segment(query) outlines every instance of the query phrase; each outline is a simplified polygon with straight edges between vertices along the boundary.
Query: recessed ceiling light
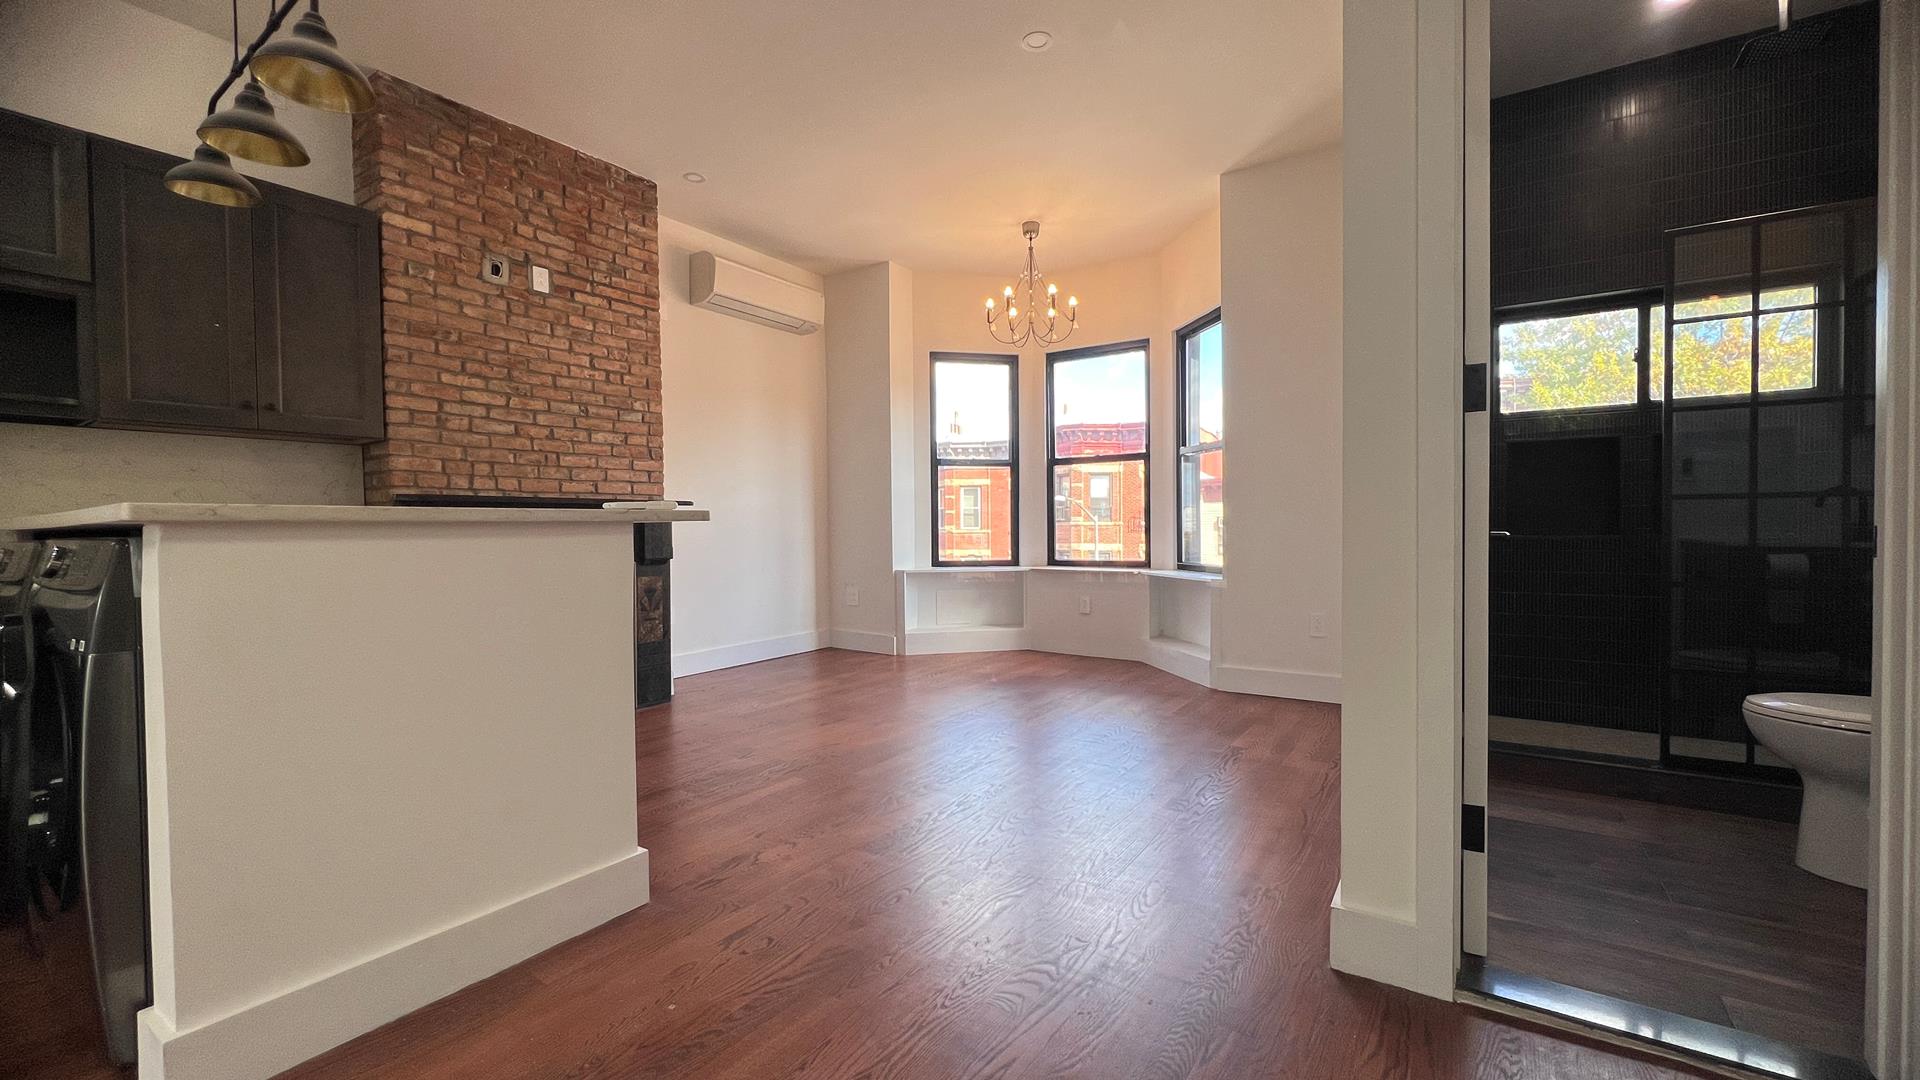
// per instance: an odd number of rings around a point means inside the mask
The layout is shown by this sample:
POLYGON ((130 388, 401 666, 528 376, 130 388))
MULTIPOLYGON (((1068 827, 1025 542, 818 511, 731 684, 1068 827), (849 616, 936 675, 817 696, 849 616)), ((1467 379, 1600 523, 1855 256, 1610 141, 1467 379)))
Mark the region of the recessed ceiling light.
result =
POLYGON ((1685 5, 1690 0, 1653 0, 1653 4, 1655 8, 1664 10, 1677 8, 1685 5))
POLYGON ((707 178, 704 174, 693 171, 683 172, 683 179, 688 182, 697 184, 705 182, 707 178))
POLYGON ((1049 48, 1052 42, 1052 33, 1042 30, 1033 30, 1024 35, 1022 39, 1022 47, 1028 51, 1035 52, 1044 51, 1049 48))

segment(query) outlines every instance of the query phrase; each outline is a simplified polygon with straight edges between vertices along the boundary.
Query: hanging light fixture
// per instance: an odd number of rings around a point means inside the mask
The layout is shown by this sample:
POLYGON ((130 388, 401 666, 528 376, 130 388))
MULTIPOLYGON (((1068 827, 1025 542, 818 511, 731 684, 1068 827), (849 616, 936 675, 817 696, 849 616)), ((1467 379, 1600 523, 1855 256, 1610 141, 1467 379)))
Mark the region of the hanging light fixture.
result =
POLYGON ((264 45, 253 54, 250 68, 255 77, 291 100, 322 110, 356 113, 372 109, 375 97, 369 80, 360 68, 338 51, 337 42, 318 10, 318 0, 310 0, 309 10, 301 17, 287 38, 264 45))
POLYGON ((250 207, 262 201, 261 193, 248 179, 233 168, 229 155, 214 147, 203 144, 196 148, 193 158, 171 169, 165 174, 164 183, 169 190, 186 197, 226 207, 250 207))
POLYGON ((258 79, 250 79, 230 107, 209 116, 201 123, 197 133, 204 143, 233 156, 275 166, 304 166, 311 158, 296 136, 279 120, 258 79))
POLYGON ((1033 343, 1050 345, 1065 341, 1077 327, 1077 296, 1067 296, 1062 324, 1058 285, 1047 281, 1037 267, 1035 244, 1040 228, 1039 221, 1030 220, 1023 223, 1022 232, 1027 241, 1026 266, 1013 284, 1005 286, 999 299, 989 297, 985 302, 987 328, 996 341, 1017 348, 1033 343))
POLYGON ((362 71, 338 52, 336 42, 319 13, 317 0, 309 0, 309 9, 285 41, 270 41, 300 0, 268 0, 268 19, 260 35, 242 52, 239 43, 238 0, 232 0, 234 60, 228 73, 209 99, 207 113, 197 132, 202 141, 192 159, 167 172, 164 185, 180 195, 223 206, 246 207, 261 202, 260 190, 233 168, 230 154, 277 166, 302 166, 312 160, 299 141, 277 116, 264 88, 271 87, 297 102, 335 111, 358 112, 373 107, 373 88, 362 71), (220 110, 220 100, 251 66, 252 74, 230 107, 220 110))

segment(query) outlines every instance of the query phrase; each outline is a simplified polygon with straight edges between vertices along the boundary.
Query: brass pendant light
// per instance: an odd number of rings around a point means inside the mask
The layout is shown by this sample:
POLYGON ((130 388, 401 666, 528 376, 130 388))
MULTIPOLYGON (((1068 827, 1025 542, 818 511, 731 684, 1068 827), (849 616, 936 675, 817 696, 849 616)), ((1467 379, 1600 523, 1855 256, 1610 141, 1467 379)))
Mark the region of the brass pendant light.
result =
POLYGON ((193 158, 173 168, 165 174, 164 183, 169 190, 186 197, 226 207, 252 207, 262 200, 261 193, 248 179, 233 168, 229 156, 215 147, 203 144, 196 148, 193 158))
POLYGON ((314 0, 286 41, 271 41, 300 0, 269 0, 266 26, 244 52, 240 49, 238 0, 231 0, 234 56, 229 72, 210 97, 206 117, 196 130, 202 142, 190 160, 168 171, 164 186, 183 196, 227 207, 251 207, 263 201, 259 188, 233 168, 231 155, 277 166, 303 166, 311 159, 297 137, 279 120, 264 88, 270 86, 297 102, 335 111, 356 112, 373 108, 372 86, 359 68, 339 53, 314 0), (252 75, 229 107, 220 109, 221 98, 251 68, 252 75))
POLYGON ((254 53, 250 66, 254 77, 293 101, 324 110, 353 113, 368 111, 374 106, 374 93, 365 73, 338 51, 337 43, 317 9, 317 0, 313 0, 308 12, 299 19, 289 37, 266 44, 254 53))
POLYGON ((203 142, 229 155, 274 166, 302 166, 309 163, 310 157, 295 135, 278 118, 259 81, 251 78, 229 108, 209 116, 200 125, 197 133, 203 142))

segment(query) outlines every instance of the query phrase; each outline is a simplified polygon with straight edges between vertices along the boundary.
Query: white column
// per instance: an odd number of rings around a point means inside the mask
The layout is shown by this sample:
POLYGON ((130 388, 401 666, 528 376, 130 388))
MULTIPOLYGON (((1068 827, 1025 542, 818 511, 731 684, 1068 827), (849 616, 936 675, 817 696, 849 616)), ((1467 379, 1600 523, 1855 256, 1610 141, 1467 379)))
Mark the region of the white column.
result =
POLYGON ((1912 1080, 1920 1075, 1920 868, 1920 664, 1920 445, 1920 241, 1920 5, 1910 0, 1882 0, 1878 273, 1881 287, 1877 336, 1879 353, 1877 399, 1880 456, 1877 486, 1880 536, 1876 612, 1875 692, 1879 708, 1872 767, 1878 810, 1874 824, 1868 962, 1867 1056, 1882 1080, 1912 1080))
POLYGON ((1343 564, 1342 881, 1333 906, 1331 954, 1335 968, 1443 997, 1450 996, 1459 952, 1459 873, 1461 632, 1461 369, 1463 286, 1463 13, 1460 0, 1346 0, 1344 51, 1344 203, 1343 564))

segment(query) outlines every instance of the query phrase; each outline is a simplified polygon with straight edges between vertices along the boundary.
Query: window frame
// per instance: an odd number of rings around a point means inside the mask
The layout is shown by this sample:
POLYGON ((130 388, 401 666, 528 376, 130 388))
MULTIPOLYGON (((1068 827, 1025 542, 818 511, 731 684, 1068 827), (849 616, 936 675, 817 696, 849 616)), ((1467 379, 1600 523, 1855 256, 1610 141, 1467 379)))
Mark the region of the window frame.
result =
POLYGON ((1672 341, 1668 331, 1673 326, 1745 319, 1751 321, 1756 344, 1751 360, 1751 389, 1737 393, 1684 396, 1671 406, 1683 410, 1694 405, 1717 406, 1746 395, 1762 401, 1824 395, 1837 377, 1831 358, 1816 352, 1813 386, 1760 390, 1757 341, 1761 316, 1840 308, 1845 302, 1820 299, 1827 284, 1787 271, 1765 276, 1757 290, 1750 290, 1749 307, 1737 312, 1675 318, 1669 313, 1673 305, 1663 289, 1646 289, 1565 300, 1511 306, 1494 310, 1490 338, 1491 371, 1488 408, 1492 416, 1506 418, 1597 415, 1666 404, 1672 395, 1672 341), (1500 328, 1507 323, 1571 317, 1637 307, 1642 327, 1637 357, 1638 387, 1636 402, 1505 412, 1500 394, 1500 328), (1773 288, 1814 287, 1816 299, 1813 303, 1758 308, 1757 295, 1773 288), (1662 336, 1663 371, 1652 372, 1653 341, 1656 334, 1662 336), (1661 397, 1654 396, 1653 380, 1661 380, 1661 397))
MULTIPOLYGON (((1223 326, 1223 307, 1216 306, 1213 310, 1175 330, 1176 459, 1175 464, 1174 540, 1176 547, 1176 564, 1179 569, 1203 573, 1223 573, 1225 565, 1187 561, 1184 546, 1185 471, 1186 459, 1214 451, 1224 452, 1225 438, 1212 443, 1199 444, 1190 442, 1191 433, 1188 429, 1188 341, 1215 326, 1223 326)), ((1222 343, 1222 383, 1224 400, 1224 337, 1222 343)))
POLYGON ((1153 390, 1151 340, 1143 338, 1053 352, 1046 354, 1045 403, 1045 422, 1047 466, 1047 498, 1049 503, 1046 565, 1111 569, 1144 569, 1150 567, 1152 554, 1152 474, 1151 457, 1153 438, 1152 410, 1153 390), (1055 369, 1059 363, 1130 352, 1140 352, 1143 356, 1143 389, 1145 412, 1144 444, 1140 452, 1066 458, 1057 457, 1055 369), (1143 552, 1140 560, 1067 560, 1058 557, 1057 533, 1058 519, 1055 486, 1058 466, 1129 462, 1141 462, 1143 481, 1143 552))
POLYGON ((1665 290, 1653 289, 1513 306, 1495 310, 1492 322, 1490 346, 1491 375, 1489 379, 1488 408, 1491 416, 1510 419, 1542 416, 1597 415, 1643 408, 1658 401, 1649 394, 1651 342, 1653 332, 1665 333, 1665 290), (1500 390, 1501 376, 1500 331, 1504 324, 1573 317, 1637 308, 1640 325, 1640 338, 1636 354, 1636 400, 1632 402, 1531 410, 1509 413, 1503 409, 1500 390))
MULTIPOLYGON (((1838 357, 1824 353, 1819 346, 1820 313, 1846 307, 1848 301, 1822 299, 1824 295, 1845 289, 1832 289, 1830 281, 1811 279, 1794 270, 1777 270, 1762 274, 1718 279, 1728 282, 1751 282, 1749 289, 1729 292, 1728 296, 1744 296, 1748 305, 1740 311, 1680 317, 1672 316, 1671 309, 1679 305, 1670 301, 1661 304, 1661 332, 1685 326, 1746 319, 1752 342, 1749 359, 1749 389, 1721 394, 1696 394, 1678 398, 1674 407, 1684 409, 1694 405, 1722 406, 1745 397, 1758 401, 1831 396, 1840 378, 1838 357), (1762 318, 1793 313, 1813 312, 1816 326, 1813 363, 1813 382, 1810 386, 1767 389, 1760 387, 1762 318), (1811 287, 1816 298, 1810 303, 1763 307, 1759 297, 1773 290, 1811 287)), ((1666 398, 1648 398, 1656 403, 1671 397, 1672 339, 1666 341, 1667 383, 1662 387, 1666 398)))
MULTIPOLYGON (((1013 354, 971 353, 934 351, 929 353, 928 378, 929 436, 931 525, 930 549, 931 565, 935 567, 987 567, 1020 565, 1020 526, 1019 355, 1013 354), (936 409, 938 398, 937 366, 941 363, 961 363, 1002 366, 1006 368, 1009 388, 1009 437, 1008 456, 1005 460, 955 459, 941 457, 936 409), (943 467, 968 467, 972 466, 1007 467, 1010 479, 1010 558, 1003 560, 948 560, 941 557, 941 539, 943 512, 940 472, 943 467)), ((984 499, 980 510, 983 524, 990 521, 984 499)), ((956 529, 960 512, 956 507, 956 529)))

